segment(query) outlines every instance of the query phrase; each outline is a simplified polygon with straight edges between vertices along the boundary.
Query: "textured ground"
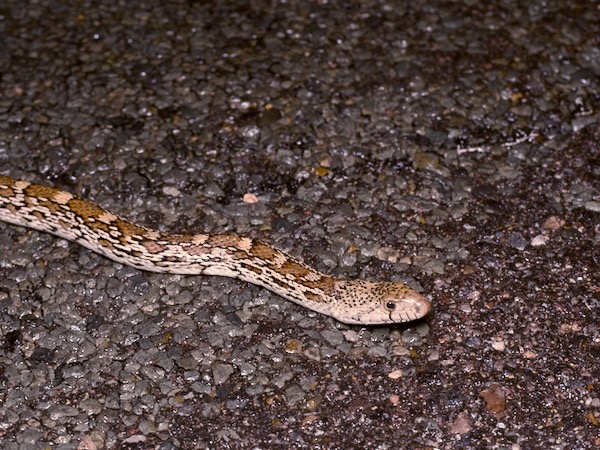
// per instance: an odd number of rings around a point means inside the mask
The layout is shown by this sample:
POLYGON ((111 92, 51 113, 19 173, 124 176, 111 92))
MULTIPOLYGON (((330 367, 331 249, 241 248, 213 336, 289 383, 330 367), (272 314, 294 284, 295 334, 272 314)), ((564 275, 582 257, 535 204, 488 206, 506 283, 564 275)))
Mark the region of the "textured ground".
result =
POLYGON ((294 305, 261 289, 231 279, 148 274, 121 266, 60 239, 0 223, 0 439, 4 449, 360 448, 365 449, 600 449, 600 4, 596 1, 552 2, 507 0, 494 6, 474 1, 258 1, 248 2, 120 1, 26 2, 7 0, 0 6, 0 173, 59 186, 149 226, 171 231, 232 231, 264 239, 327 272, 341 276, 404 280, 430 297, 435 309, 425 320, 403 326, 363 328, 343 325, 294 305), (244 202, 244 194, 255 194, 258 203, 244 202))

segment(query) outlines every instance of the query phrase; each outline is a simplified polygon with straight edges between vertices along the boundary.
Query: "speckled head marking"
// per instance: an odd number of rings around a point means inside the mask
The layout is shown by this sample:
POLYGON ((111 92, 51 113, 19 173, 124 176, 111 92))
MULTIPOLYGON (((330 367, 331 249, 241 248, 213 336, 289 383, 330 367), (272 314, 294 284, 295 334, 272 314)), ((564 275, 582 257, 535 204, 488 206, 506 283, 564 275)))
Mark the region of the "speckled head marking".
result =
POLYGON ((119 217, 95 204, 58 189, 29 183, 0 175, 0 220, 10 223, 54 234, 84 246, 115 261, 144 270, 166 273, 217 275, 238 278, 262 286, 287 299, 310 309, 333 317, 342 322, 353 324, 379 324, 412 321, 424 317, 432 306, 428 300, 402 283, 373 282, 361 280, 340 280, 324 274, 265 243, 231 234, 170 235, 146 228, 119 217))

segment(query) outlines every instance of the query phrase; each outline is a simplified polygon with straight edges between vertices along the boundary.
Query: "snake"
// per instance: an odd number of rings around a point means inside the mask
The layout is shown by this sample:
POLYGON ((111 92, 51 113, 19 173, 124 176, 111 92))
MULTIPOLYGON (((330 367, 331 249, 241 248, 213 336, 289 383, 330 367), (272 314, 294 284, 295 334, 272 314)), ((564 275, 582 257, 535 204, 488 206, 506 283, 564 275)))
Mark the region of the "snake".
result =
POLYGON ((359 279, 340 279, 318 271, 294 257, 262 241, 239 235, 222 233, 170 234, 139 225, 110 212, 96 204, 60 189, 0 175, 0 221, 48 233, 78 244, 112 260, 144 271, 185 275, 214 275, 240 279, 262 287, 294 303, 347 324, 374 325, 408 322, 424 317, 431 310, 431 301, 402 282, 371 281, 359 279))

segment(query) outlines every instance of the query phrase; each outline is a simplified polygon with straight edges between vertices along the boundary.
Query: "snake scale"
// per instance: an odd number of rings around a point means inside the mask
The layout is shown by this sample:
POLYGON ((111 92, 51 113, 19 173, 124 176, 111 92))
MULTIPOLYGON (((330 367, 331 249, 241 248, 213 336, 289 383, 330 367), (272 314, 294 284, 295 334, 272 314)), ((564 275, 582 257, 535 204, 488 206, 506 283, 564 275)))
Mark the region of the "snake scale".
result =
POLYGON ((261 286, 299 305, 349 324, 379 324, 405 322, 418 319, 427 314, 431 307, 430 301, 403 283, 337 279, 318 271, 275 248, 262 242, 233 234, 168 234, 141 226, 120 217, 93 203, 61 190, 0 175, 0 220, 13 224, 49 233, 79 244, 113 260, 142 270, 162 273, 215 275, 236 278, 261 286))

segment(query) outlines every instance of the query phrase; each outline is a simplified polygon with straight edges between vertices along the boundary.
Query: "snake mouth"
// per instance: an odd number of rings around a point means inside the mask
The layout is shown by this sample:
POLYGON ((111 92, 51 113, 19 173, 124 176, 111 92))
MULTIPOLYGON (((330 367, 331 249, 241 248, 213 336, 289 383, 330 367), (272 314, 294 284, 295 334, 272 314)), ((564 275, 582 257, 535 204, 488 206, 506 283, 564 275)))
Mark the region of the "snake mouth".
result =
POLYGON ((428 314, 432 306, 431 302, 425 297, 415 292, 408 298, 404 298, 400 301, 397 302, 397 307, 393 310, 388 312, 390 321, 395 323, 408 322, 421 319, 428 314))
POLYGON ((429 299, 421 295, 418 295, 418 298, 414 300, 415 316, 411 320, 417 320, 422 318, 425 316, 431 311, 432 305, 429 299))
POLYGON ((390 323, 408 322, 422 318, 431 310, 431 303, 427 298, 404 285, 400 291, 393 291, 386 294, 381 301, 381 305, 387 316, 390 323))
POLYGON ((416 318, 421 318, 428 314, 431 311, 432 305, 431 301, 425 297, 421 295, 419 295, 417 300, 415 304, 416 313, 418 317, 416 318))

